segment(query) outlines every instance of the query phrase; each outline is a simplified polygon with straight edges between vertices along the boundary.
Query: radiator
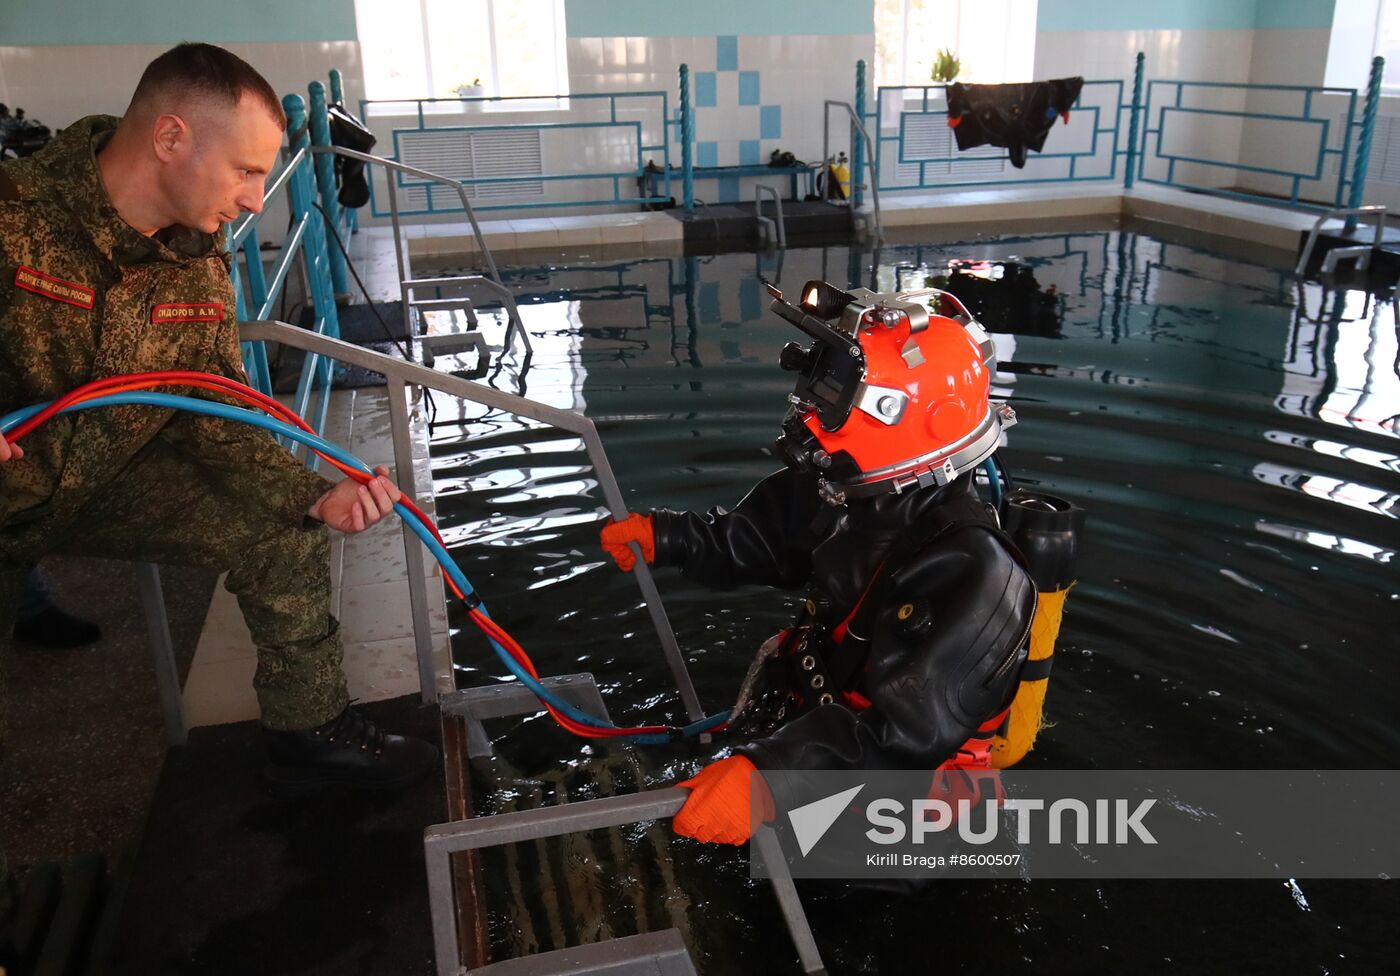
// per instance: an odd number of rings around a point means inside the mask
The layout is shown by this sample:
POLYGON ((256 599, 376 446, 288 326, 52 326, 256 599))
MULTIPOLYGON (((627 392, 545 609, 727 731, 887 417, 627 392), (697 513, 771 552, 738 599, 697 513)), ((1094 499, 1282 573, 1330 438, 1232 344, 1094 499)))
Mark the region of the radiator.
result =
MULTIPOLYGON (((452 179, 503 177, 514 178, 543 175, 541 136, 538 128, 516 130, 425 129, 401 132, 399 146, 401 162, 452 179)), ((468 199, 474 202, 524 202, 545 197, 544 181, 524 181, 494 184, 469 184, 464 187, 468 199)), ((428 209, 427 188, 418 186, 399 190, 404 209, 428 209)), ((434 209, 452 208, 454 195, 444 187, 434 189, 434 209)))

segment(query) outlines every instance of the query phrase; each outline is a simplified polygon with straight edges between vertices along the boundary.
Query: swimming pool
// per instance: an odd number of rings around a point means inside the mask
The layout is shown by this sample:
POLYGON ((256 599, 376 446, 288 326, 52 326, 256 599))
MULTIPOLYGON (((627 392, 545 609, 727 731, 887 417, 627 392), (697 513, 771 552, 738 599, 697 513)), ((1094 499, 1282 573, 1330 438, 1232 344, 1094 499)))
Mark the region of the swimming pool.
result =
MULTIPOLYGON (((586 411, 596 422, 631 509, 733 505, 754 482, 780 465, 771 447, 792 381, 775 363, 794 330, 767 312, 760 276, 793 291, 810 277, 884 290, 922 286, 955 259, 1019 260, 1035 277, 1039 304, 1012 329, 989 321, 1000 359, 995 389, 1020 415, 1002 455, 1017 478, 1077 502, 1089 515, 1077 587, 1069 599, 1043 733, 1025 768, 1394 768, 1400 764, 1398 625, 1400 621, 1400 385, 1394 306, 1297 286, 1288 271, 1127 230, 1003 237, 962 244, 792 249, 780 255, 728 254, 503 267, 536 348, 524 385, 530 398, 586 411)), ((1378 882, 1122 882, 951 883, 903 900, 812 894, 807 909, 833 972, 969 971, 991 964, 1017 972, 1074 970, 1379 971, 1400 947, 1393 923, 1400 897, 1378 882)), ((441 526, 464 570, 546 674, 593 671, 618 723, 683 717, 635 587, 596 547, 601 496, 575 438, 469 405, 439 405, 431 449, 441 526)), ((791 950, 767 891, 750 884, 742 855, 669 839, 664 826, 487 859, 493 942, 501 956, 678 924, 707 971, 791 969, 791 950)), ((499 756, 473 770, 482 812, 663 784, 710 755, 687 746, 641 752, 582 744, 538 717, 492 726, 499 756)), ((796 595, 756 589, 707 592, 662 569, 657 578, 701 699, 710 712, 728 706, 756 645, 790 620, 796 595)), ((453 618, 455 654, 462 684, 495 681, 499 667, 462 616, 453 618)))

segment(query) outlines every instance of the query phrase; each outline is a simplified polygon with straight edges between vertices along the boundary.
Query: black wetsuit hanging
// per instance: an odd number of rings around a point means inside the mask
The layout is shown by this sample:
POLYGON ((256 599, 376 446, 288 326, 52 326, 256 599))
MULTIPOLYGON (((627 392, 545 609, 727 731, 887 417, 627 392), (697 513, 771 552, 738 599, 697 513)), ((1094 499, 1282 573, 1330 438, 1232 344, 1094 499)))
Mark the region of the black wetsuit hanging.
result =
MULTIPOLYGON (((368 154, 378 140, 362 121, 337 104, 331 104, 328 108, 331 141, 333 146, 342 147, 368 154)), ((356 208, 362 207, 370 201, 370 190, 365 162, 337 154, 334 158, 339 187, 338 200, 343 207, 356 208)))
POLYGON ((1057 116, 1065 117, 1078 98, 1083 84, 1081 76, 1048 81, 995 85, 969 85, 955 83, 948 86, 948 123, 954 130, 959 150, 989 145, 1007 148, 1012 165, 1019 169, 1025 166, 1027 150, 1040 151, 1057 116))

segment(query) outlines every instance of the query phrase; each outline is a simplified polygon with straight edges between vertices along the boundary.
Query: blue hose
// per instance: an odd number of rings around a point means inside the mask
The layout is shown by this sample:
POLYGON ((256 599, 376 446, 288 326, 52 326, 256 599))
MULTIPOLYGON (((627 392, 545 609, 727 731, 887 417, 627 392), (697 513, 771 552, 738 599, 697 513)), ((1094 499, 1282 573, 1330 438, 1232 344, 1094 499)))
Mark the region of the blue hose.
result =
MULTIPOLYGON (((147 405, 218 417, 257 426, 311 447, 354 469, 370 475, 374 473, 364 462, 338 446, 318 436, 259 412, 199 398, 151 392, 124 392, 105 395, 68 406, 61 413, 118 405, 147 405)), ((495 640, 487 636, 488 642, 509 672, 540 699, 577 722, 596 729, 617 729, 616 725, 593 716, 550 691, 521 667, 510 653, 495 640)), ((466 596, 475 591, 455 562, 429 529, 403 504, 395 503, 395 510, 466 596)), ((658 744, 676 739, 701 735, 728 719, 728 712, 716 714, 670 733, 641 733, 623 738, 642 744, 658 744)), ((42 403, 15 411, 0 418, 0 433, 7 432, 46 408, 48 404, 42 403)), ((477 604, 484 616, 490 617, 484 604, 477 604)))
POLYGON ((1002 488, 1000 474, 997 466, 992 457, 988 457, 981 466, 987 474, 989 487, 992 495, 993 508, 1000 509, 1002 494, 1002 488))

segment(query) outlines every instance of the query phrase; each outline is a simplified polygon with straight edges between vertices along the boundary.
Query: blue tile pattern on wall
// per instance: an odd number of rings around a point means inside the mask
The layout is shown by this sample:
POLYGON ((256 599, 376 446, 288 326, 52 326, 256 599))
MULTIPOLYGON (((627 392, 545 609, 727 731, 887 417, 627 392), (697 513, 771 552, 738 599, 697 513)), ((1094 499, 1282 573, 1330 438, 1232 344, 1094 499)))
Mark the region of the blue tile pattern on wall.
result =
POLYGON ((694 76, 694 103, 696 107, 715 107, 717 103, 717 85, 715 72, 696 72, 694 76))
MULTIPOLYGON (((770 66, 763 56, 770 48, 756 38, 717 34, 715 38, 715 70, 696 71, 692 74, 695 123, 694 164, 697 169, 723 169, 736 165, 750 167, 763 165, 772 151, 783 148, 782 109, 780 104, 763 104, 763 95, 776 102, 782 97, 783 78, 772 75, 766 91, 762 78, 763 68, 770 66), (741 52, 752 68, 741 70, 741 52)), ((717 174, 718 186, 701 191, 711 193, 710 202, 733 202, 739 200, 744 184, 736 177, 717 174)))
POLYGON ((781 113, 783 109, 778 105, 766 105, 760 107, 760 137, 764 139, 778 139, 782 137, 781 113))
POLYGON ((739 75, 738 100, 740 105, 760 105, 760 73, 756 71, 741 71, 739 75))
POLYGON ((717 40, 717 71, 733 71, 738 69, 738 36, 719 36, 717 40))

